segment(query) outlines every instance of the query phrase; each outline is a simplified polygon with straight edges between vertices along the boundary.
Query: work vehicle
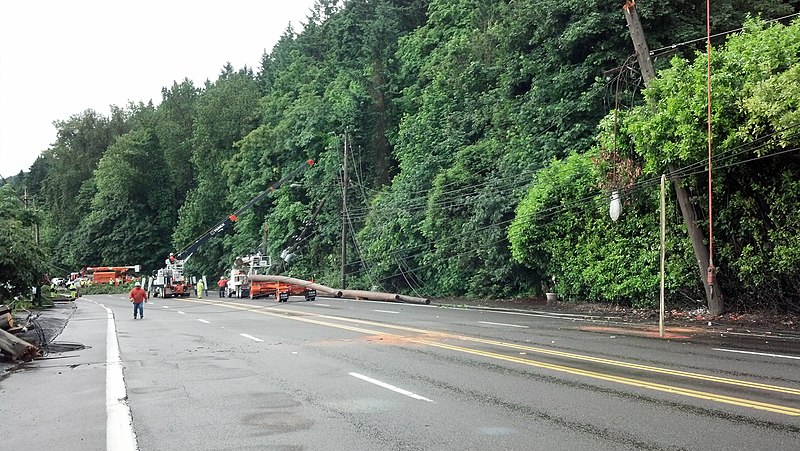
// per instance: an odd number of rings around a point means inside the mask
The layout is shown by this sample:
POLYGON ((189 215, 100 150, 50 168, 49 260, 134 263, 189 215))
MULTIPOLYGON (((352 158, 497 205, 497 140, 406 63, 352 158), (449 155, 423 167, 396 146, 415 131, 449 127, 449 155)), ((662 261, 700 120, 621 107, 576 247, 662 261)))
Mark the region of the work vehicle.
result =
POLYGON ((314 165, 314 161, 309 159, 294 170, 271 185, 233 213, 229 215, 176 254, 172 253, 165 261, 165 267, 158 270, 154 273, 154 280, 150 287, 150 291, 153 297, 188 296, 192 286, 190 279, 185 275, 184 267, 192 255, 207 241, 221 235, 238 220, 238 216, 252 208, 257 203, 287 182, 293 179, 306 169, 314 165))
POLYGON ((225 290, 225 296, 241 298, 250 296, 250 284, 248 280, 248 276, 261 274, 265 274, 271 266, 271 256, 263 256, 259 253, 238 257, 234 261, 225 290))
POLYGON ((90 280, 95 284, 102 284, 111 283, 116 285, 122 283, 132 280, 131 276, 127 273, 131 271, 138 274, 141 270, 141 265, 134 265, 132 266, 115 266, 87 267, 85 268, 86 272, 90 274, 90 280))
POLYGON ((264 297, 274 296, 278 302, 287 302, 290 296, 303 296, 308 301, 313 301, 316 297, 316 290, 312 288, 307 288, 296 284, 281 282, 255 281, 250 280, 249 293, 252 299, 264 297))

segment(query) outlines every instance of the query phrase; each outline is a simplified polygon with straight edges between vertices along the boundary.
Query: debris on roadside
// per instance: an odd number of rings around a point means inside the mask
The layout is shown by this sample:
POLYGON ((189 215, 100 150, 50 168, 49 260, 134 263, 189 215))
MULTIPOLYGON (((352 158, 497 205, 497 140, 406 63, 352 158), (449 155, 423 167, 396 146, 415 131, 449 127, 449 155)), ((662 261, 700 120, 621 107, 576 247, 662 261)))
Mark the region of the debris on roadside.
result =
POLYGON ((0 305, 0 352, 4 360, 20 360, 29 361, 36 357, 43 355, 42 350, 38 347, 18 337, 16 335, 27 331, 32 324, 32 315, 29 315, 25 324, 17 325, 9 307, 5 305, 0 305))

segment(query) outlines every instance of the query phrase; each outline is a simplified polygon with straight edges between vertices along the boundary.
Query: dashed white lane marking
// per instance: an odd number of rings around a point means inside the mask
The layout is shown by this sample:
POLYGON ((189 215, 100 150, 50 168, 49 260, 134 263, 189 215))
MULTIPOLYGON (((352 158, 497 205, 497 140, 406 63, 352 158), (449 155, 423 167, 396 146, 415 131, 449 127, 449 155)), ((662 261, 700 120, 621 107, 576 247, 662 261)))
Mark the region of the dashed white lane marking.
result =
POLYGON ((251 335, 242 333, 240 336, 250 339, 257 342, 263 342, 263 340, 259 338, 255 337, 251 335))
POLYGON ((171 307, 164 305, 166 306, 161 306, 164 308, 168 309, 171 307))
POLYGON ((477 321, 480 323, 490 325, 504 326, 508 327, 525 328, 529 328, 528 326, 512 324, 502 323, 491 322, 481 321, 477 321))
POLYGON ((382 310, 374 310, 372 311, 383 313, 397 314, 401 312, 394 311, 382 310))
POLYGON ((795 359, 800 360, 800 356, 794 356, 784 355, 769 353, 764 353, 748 351, 737 350, 718 348, 713 348, 714 350, 719 351, 744 354, 764 356, 780 358, 795 359))
POLYGON ((365 381, 404 395, 418 400, 422 400, 428 402, 434 402, 427 398, 409 391, 399 388, 394 386, 360 374, 353 372, 347 373, 352 376, 365 381))
POLYGON ((177 313, 181 314, 185 314, 185 312, 181 311, 177 311, 177 313))
POLYGON ((329 307, 330 307, 330 305, 321 303, 315 303, 314 305, 329 307))
POLYGON ((198 319, 198 321, 199 321, 206 324, 210 324, 210 322, 206 320, 202 319, 198 319))
POLYGON ((122 367, 114 318, 112 311, 101 304, 97 304, 107 310, 107 334, 106 397, 107 417, 106 436, 107 450, 121 450, 125 451, 138 449, 137 439, 132 427, 132 418, 127 399, 126 389, 123 376, 122 367))

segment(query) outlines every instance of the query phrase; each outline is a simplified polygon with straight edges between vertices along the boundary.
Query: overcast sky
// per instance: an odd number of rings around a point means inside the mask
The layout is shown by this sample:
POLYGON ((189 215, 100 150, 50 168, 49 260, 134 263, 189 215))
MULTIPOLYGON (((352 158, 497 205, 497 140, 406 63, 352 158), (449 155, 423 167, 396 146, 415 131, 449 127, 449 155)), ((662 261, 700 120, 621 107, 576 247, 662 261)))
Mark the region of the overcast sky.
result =
POLYGON ((205 2, 182 0, 149 0, 127 1, 103 0, 7 0, 0 3, 0 175, 7 177, 28 169, 42 151, 48 148, 56 139, 55 120, 65 120, 90 108, 107 116, 111 105, 125 106, 130 101, 161 102, 161 89, 187 77, 200 87, 206 79, 215 80, 227 61, 237 69, 246 65, 258 70, 263 51, 270 51, 290 22, 297 31, 308 15, 315 0, 227 0, 223 2, 205 2))

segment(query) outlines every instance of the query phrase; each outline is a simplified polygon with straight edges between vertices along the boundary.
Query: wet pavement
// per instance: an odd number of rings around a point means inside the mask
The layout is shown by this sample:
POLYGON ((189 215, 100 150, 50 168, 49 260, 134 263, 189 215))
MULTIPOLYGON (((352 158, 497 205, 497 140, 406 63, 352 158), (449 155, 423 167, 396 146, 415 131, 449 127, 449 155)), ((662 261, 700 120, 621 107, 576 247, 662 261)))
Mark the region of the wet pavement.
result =
POLYGON ((3 426, 3 449, 28 449, 34 444, 38 449, 105 449, 106 427, 105 393, 106 331, 107 318, 105 310, 98 306, 84 303, 85 307, 77 308, 69 301, 44 310, 35 321, 41 326, 41 332, 29 331, 20 336, 38 345, 43 335, 48 342, 44 347, 45 356, 28 363, 3 363, 0 375, 0 422, 3 426))

